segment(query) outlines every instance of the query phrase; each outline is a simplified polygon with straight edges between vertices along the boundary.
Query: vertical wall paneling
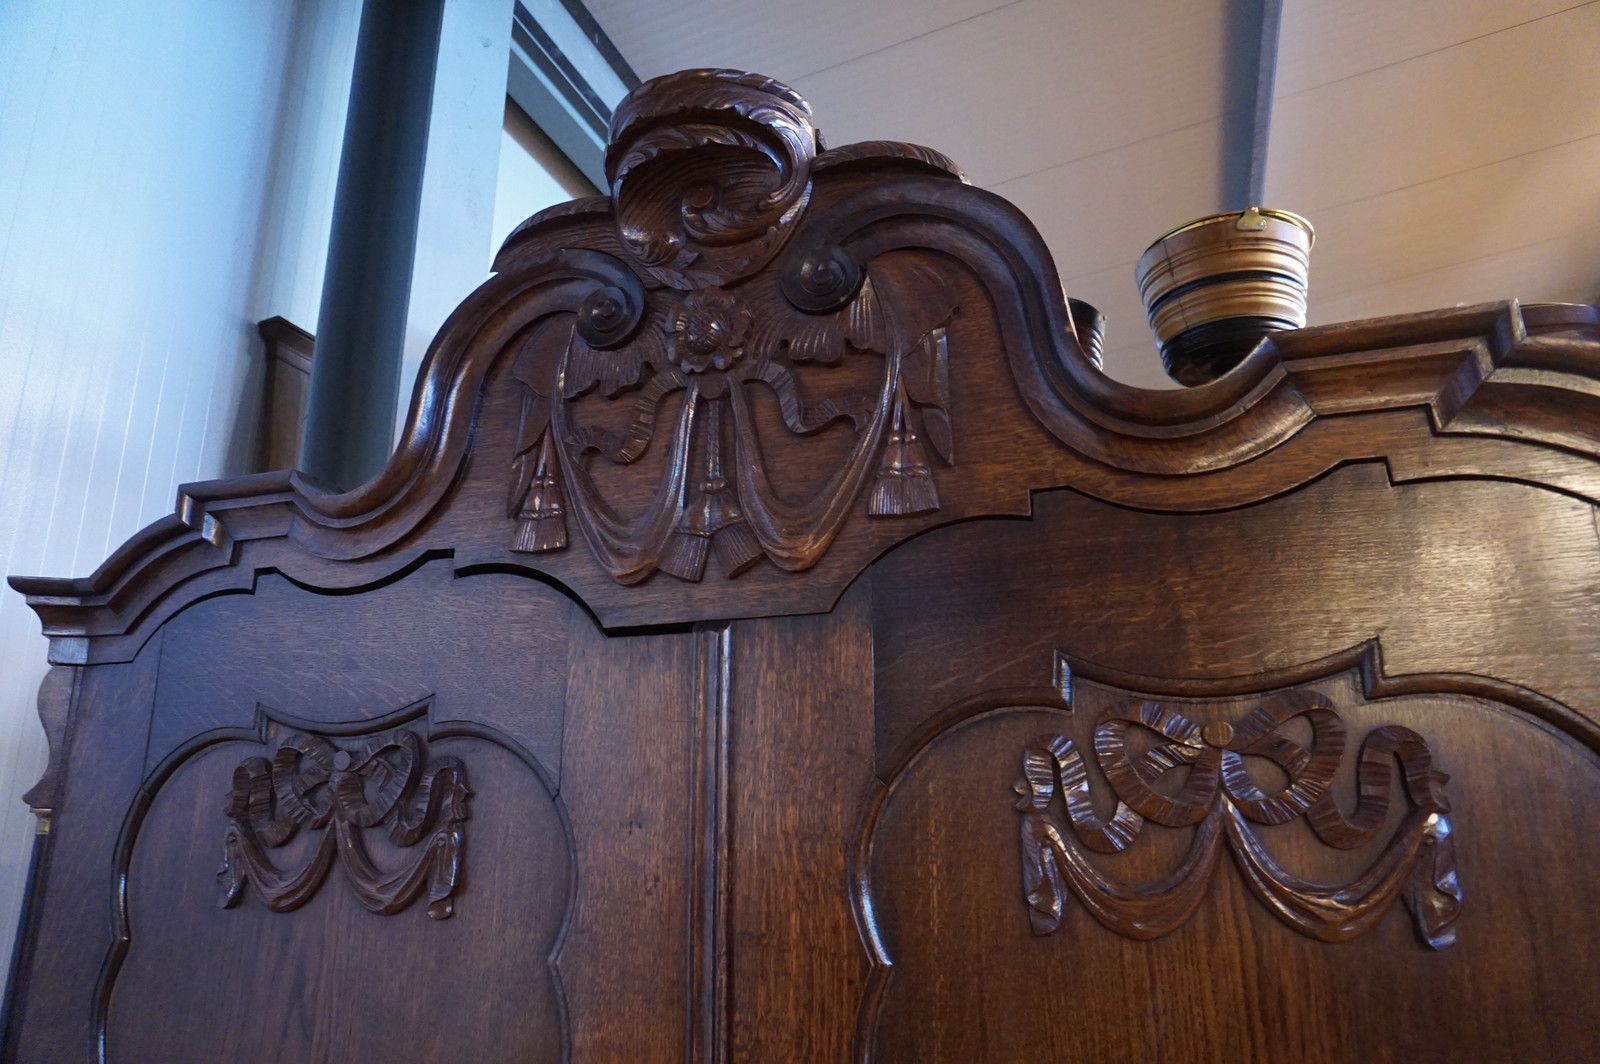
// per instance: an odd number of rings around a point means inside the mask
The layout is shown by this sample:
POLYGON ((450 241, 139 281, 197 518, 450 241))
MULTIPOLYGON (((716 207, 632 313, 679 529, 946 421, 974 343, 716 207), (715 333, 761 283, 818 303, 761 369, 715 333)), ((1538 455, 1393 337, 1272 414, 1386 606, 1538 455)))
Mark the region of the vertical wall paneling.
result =
MULTIPOLYGON (((327 221, 316 190, 332 178, 315 173, 317 140, 328 137, 319 77, 338 76, 345 14, 337 2, 225 4, 180 0, 158 5, 80 5, 58 0, 28 0, 0 6, 6 61, 0 68, 0 571, 82 576, 141 526, 171 511, 177 483, 235 473, 251 450, 255 428, 249 391, 260 378, 254 321, 271 313, 311 315, 327 221)), ((33 698, 46 666, 46 645, 19 594, 0 592, 0 869, 0 956, 9 956, 34 830, 33 818, 17 798, 39 776, 46 753, 33 698)))

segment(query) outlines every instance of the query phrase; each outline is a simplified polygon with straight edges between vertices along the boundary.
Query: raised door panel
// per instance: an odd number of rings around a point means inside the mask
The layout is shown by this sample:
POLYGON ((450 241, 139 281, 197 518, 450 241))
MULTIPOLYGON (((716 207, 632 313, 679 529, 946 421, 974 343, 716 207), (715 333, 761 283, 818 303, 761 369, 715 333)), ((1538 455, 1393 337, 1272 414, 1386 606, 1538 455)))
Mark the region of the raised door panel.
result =
POLYGON ((129 1062, 460 1059, 531 1062, 677 1059, 689 1035, 687 984, 695 845, 694 747, 707 728, 701 638, 686 632, 606 636, 579 605, 548 584, 506 572, 463 572, 441 557, 381 585, 329 592, 262 572, 253 592, 201 600, 166 623, 133 664, 86 668, 66 774, 71 792, 58 823, 40 926, 51 978, 31 980, 19 1002, 22 1060, 129 1062))
POLYGON ((1582 1059, 1600 1037, 1600 923, 1582 901, 1600 866, 1589 840, 1600 825, 1600 763, 1595 756, 1597 543, 1591 506, 1545 490, 1508 482, 1444 481, 1394 487, 1378 465, 1355 465, 1279 498, 1215 515, 1162 515, 1122 509, 1067 492, 1039 495, 1031 522, 974 522, 933 532, 883 558, 872 571, 877 784, 866 800, 855 852, 855 904, 874 969, 861 1006, 857 1060, 933 1062, 1212 1060, 1471 1060, 1582 1059))
POLYGON ((1200 515, 1150 513, 1113 506, 1065 490, 1037 495, 1033 520, 971 522, 934 531, 892 552, 873 568, 877 746, 881 771, 942 704, 987 688, 1038 686, 1047 679, 1053 650, 1069 650, 1100 678, 1164 677, 1196 683, 1293 670, 1381 638, 1381 664, 1389 674, 1456 673, 1492 678, 1541 693, 1562 720, 1600 736, 1589 717, 1600 704, 1600 611, 1600 545, 1593 506, 1549 490, 1504 481, 1448 480, 1393 486, 1380 463, 1346 465, 1307 487, 1245 508, 1200 515))
POLYGON ((262 743, 225 742, 185 760, 160 787, 136 835, 126 881, 129 947, 110 991, 107 1060, 172 1062, 376 1061, 454 1057, 487 1062, 557 1061, 562 1056, 564 1017, 551 959, 562 929, 570 878, 567 842, 561 817, 533 767, 508 748, 480 738, 430 736, 425 718, 380 732, 335 737, 270 721, 262 743))
POLYGON ((1579 900, 1600 873, 1600 857, 1583 842, 1600 829, 1600 761, 1590 749, 1515 708, 1481 697, 1420 694, 1368 699, 1356 671, 1256 696, 1158 699, 1079 680, 1069 706, 1048 687, 973 701, 928 737, 868 811, 865 904, 883 951, 862 1028, 873 1062, 992 1064, 1182 1060, 1413 1061, 1582 1059, 1600 1034, 1592 1003, 1600 992, 1600 924, 1579 900))

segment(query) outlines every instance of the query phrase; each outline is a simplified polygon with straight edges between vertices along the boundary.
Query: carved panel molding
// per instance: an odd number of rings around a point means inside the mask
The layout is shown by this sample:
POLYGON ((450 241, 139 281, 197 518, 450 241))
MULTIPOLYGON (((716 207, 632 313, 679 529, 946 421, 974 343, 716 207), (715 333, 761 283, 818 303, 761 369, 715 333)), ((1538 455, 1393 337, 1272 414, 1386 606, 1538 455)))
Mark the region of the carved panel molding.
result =
MULTIPOLYGON (((332 927, 350 929, 339 941, 355 952, 303 968, 306 1000, 347 979, 374 950, 468 946, 454 963, 474 988, 515 953, 520 974, 497 985, 496 1009, 514 1000, 554 1021, 504 1038, 549 1046, 529 1059, 554 1059, 568 1038, 558 963, 572 918, 574 854, 554 776, 517 737, 489 723, 440 715, 434 694, 388 711, 336 716, 321 706, 314 717, 256 702, 167 749, 148 767, 116 837, 112 937, 93 984, 92 1038, 97 1045, 116 1044, 117 1029, 138 1027, 140 994, 159 994, 147 976, 164 963, 160 950, 178 924, 192 956, 179 955, 190 990, 213 975, 224 998, 260 978, 263 970, 226 961, 218 944, 269 940, 311 958, 332 927), (487 831, 475 844, 486 861, 467 879, 468 823, 482 813, 487 831), (530 863, 536 874, 506 874, 506 854, 530 863), (381 917, 410 913, 398 920, 349 921, 355 906, 381 917), (509 941, 497 927, 514 917, 517 935, 509 941), (471 904, 469 882, 492 904, 471 904), (266 909, 251 920, 243 909, 266 909), (195 899, 211 911, 193 911, 195 899)), ((360 977, 361 987, 336 992, 346 1004, 384 994, 383 983, 360 977)), ((459 1004, 476 991, 444 990, 453 1011, 447 1026, 469 1022, 459 1004)), ((389 1029, 416 1030, 411 1017, 389 1029)))
POLYGON ((1437 950, 1453 944, 1462 899, 1443 773, 1436 770, 1426 740, 1408 728, 1390 724, 1368 732, 1355 765, 1359 797, 1353 815, 1345 817, 1329 789, 1344 759, 1348 729, 1329 699, 1313 690, 1292 690, 1267 699, 1237 722, 1217 719, 1201 725, 1159 702, 1135 699, 1106 710, 1094 729, 1094 756, 1117 798, 1114 815, 1102 820, 1095 812, 1085 760, 1073 743, 1061 735, 1042 735, 1028 746, 1022 758, 1023 775, 1014 786, 1020 796, 1022 881, 1033 931, 1043 936, 1059 927, 1069 893, 1105 926, 1130 938, 1150 940, 1183 925, 1203 898, 1224 848, 1232 855, 1251 891, 1290 928, 1331 943, 1358 936, 1384 915, 1398 897, 1404 900, 1424 941, 1437 950), (1357 848, 1382 835, 1390 817, 1392 766, 1399 761, 1410 808, 1371 867, 1346 884, 1318 884, 1291 873, 1270 852, 1256 829, 1304 818, 1323 844, 1341 849, 1357 848), (1097 868, 1088 852, 1116 853, 1135 843, 1146 821, 1171 828, 1195 828, 1183 861, 1167 875, 1149 883, 1127 883, 1097 868), (1270 794, 1261 789, 1246 764, 1261 758, 1283 771, 1284 785, 1270 794), (1304 747, 1286 734, 1283 726, 1298 717, 1309 723, 1313 739, 1304 747), (1129 734, 1143 730, 1156 742, 1135 752, 1129 734), (1067 814, 1065 826, 1050 811, 1059 790, 1067 814), (1163 787, 1163 779, 1186 769, 1181 784, 1163 787))
POLYGON ((286 732, 271 759, 258 756, 245 759, 234 771, 224 835, 219 904, 226 909, 239 903, 248 883, 268 909, 285 913, 309 902, 336 864, 366 910, 383 915, 398 913, 426 893, 430 918, 443 919, 453 916, 470 798, 464 765, 454 756, 429 759, 423 739, 414 731, 406 730, 347 746, 304 732, 286 732), (381 827, 395 847, 415 848, 415 856, 396 870, 381 869, 369 853, 366 832, 381 827), (302 831, 320 833, 311 855, 298 869, 286 870, 273 863, 267 852, 285 846, 302 831))

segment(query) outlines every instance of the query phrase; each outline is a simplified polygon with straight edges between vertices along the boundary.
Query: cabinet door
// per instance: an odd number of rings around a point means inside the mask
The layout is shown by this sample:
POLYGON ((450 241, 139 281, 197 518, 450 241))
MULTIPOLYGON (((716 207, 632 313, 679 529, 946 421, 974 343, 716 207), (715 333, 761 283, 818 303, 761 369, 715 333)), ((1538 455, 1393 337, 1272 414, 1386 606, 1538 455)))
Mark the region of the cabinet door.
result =
POLYGON ((459 1059, 514 1062, 559 1060, 563 1038, 559 993, 550 963, 569 894, 568 848, 560 817, 534 768, 507 746, 482 738, 443 734, 422 716, 383 730, 335 734, 269 719, 260 742, 217 743, 187 757, 160 783, 134 838, 125 887, 128 940, 110 988, 106 1036, 109 1061, 356 1061, 459 1059))
POLYGON ((1594 706, 1595 545, 1590 507, 1525 485, 1458 482, 1392 488, 1375 467, 1351 467, 1295 494, 1235 512, 1190 516, 1135 513, 1066 494, 1039 497, 1034 522, 980 523, 935 532, 891 555, 873 573, 878 780, 865 805, 856 852, 857 912, 874 964, 862 1005, 858 1059, 925 1064, 1179 1060, 1410 1061, 1584 1059, 1600 1037, 1600 925, 1587 902, 1600 857, 1586 842, 1600 826, 1600 770, 1594 725, 1572 708, 1594 706))

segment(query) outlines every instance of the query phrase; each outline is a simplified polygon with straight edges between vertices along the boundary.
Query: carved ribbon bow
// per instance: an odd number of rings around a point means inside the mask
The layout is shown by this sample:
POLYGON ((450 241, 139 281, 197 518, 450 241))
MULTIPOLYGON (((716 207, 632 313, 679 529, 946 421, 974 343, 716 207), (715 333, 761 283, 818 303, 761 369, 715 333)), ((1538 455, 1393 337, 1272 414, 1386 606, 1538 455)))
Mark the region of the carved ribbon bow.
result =
POLYGON ((427 886, 430 916, 438 920, 452 915, 469 797, 463 765, 455 757, 440 757, 428 767, 419 736, 408 730, 391 739, 374 741, 353 753, 312 735, 290 734, 271 758, 253 757, 237 766, 227 814, 231 822, 225 833, 223 866, 218 874, 223 908, 236 904, 246 881, 254 885, 268 909, 287 912, 308 902, 336 860, 367 910, 386 915, 405 909, 427 886), (408 866, 387 874, 370 859, 362 831, 388 821, 390 842, 408 848, 427 838, 426 846, 408 866), (277 869, 261 849, 284 846, 302 827, 321 831, 330 825, 307 864, 290 874, 277 869))
POLYGON ((1252 891, 1282 920, 1304 933, 1327 942, 1356 937, 1379 919, 1397 896, 1404 896, 1422 937, 1436 949, 1452 944, 1461 899, 1442 773, 1433 770, 1430 750, 1420 735, 1394 724, 1371 731, 1361 746, 1357 770, 1358 800, 1352 817, 1344 817, 1329 789, 1346 750, 1346 727, 1327 698, 1315 692, 1296 689, 1252 709, 1237 725, 1218 720, 1201 726, 1162 704, 1135 700, 1110 709, 1095 726, 1096 760, 1119 800, 1112 816, 1104 821, 1093 812, 1085 763, 1069 739, 1043 735, 1026 749, 1019 782, 1024 883, 1034 932, 1045 935, 1059 926, 1068 889, 1104 924, 1129 937, 1148 940, 1180 927, 1198 905, 1225 841, 1252 891), (1387 821, 1393 761, 1398 758, 1411 808, 1374 864, 1352 882, 1334 887, 1313 883, 1291 874, 1268 851, 1252 825, 1274 826, 1305 816, 1320 841, 1340 849, 1354 848, 1374 838, 1387 821), (1195 837, 1179 868, 1155 882, 1130 885, 1107 876, 1090 862, 1085 851, 1108 853, 1124 850, 1136 839, 1146 819, 1170 827, 1196 827, 1195 837), (1265 793, 1246 768, 1245 757, 1266 757, 1288 777, 1281 790, 1265 793), (1298 716, 1308 720, 1313 735, 1307 748, 1283 733, 1282 726, 1298 716), (1064 831, 1049 815, 1058 776, 1071 831, 1064 831), (1189 774, 1175 795, 1157 789, 1162 776, 1186 766, 1189 774), (1134 728, 1152 732, 1162 741, 1136 754, 1128 742, 1134 728))

